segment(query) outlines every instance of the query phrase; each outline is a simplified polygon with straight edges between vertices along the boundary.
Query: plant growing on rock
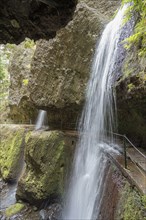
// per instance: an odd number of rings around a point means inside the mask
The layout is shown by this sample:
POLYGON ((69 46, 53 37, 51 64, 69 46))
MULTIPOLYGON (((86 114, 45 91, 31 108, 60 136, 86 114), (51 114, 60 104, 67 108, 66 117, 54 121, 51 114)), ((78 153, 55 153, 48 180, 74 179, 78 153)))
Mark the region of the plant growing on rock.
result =
MULTIPOLYGON (((139 50, 139 51, 138 55, 141 57, 145 57, 146 55, 146 1, 144 0, 133 0, 131 5, 128 7, 126 17, 126 21, 129 20, 132 16, 134 11, 138 15, 137 18, 136 24, 135 26, 133 35, 132 35, 125 40, 126 42, 126 43, 125 47, 128 49, 135 44, 136 45, 138 46, 139 50)), ((123 0, 123 4, 127 3, 131 3, 131 0, 123 0)))

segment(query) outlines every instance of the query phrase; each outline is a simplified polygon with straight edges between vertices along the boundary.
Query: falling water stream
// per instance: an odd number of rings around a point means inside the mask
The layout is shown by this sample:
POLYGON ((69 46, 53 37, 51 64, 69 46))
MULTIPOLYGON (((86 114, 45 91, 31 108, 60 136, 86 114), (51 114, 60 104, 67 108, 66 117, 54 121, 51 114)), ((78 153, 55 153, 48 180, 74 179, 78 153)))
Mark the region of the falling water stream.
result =
POLYGON ((40 129, 46 124, 47 116, 47 111, 43 110, 39 110, 39 113, 36 121, 35 130, 39 130, 40 129))
POLYGON ((63 213, 63 219, 68 220, 85 220, 98 219, 101 199, 102 197, 103 183, 105 174, 104 172, 107 160, 100 147, 106 148, 108 144, 103 144, 107 137, 105 130, 112 131, 113 129, 114 112, 113 105, 114 98, 111 84, 112 80, 112 72, 116 59, 117 46, 120 38, 121 31, 121 27, 125 10, 128 6, 124 6, 117 14, 115 18, 108 24, 102 34, 101 39, 96 51, 92 68, 92 73, 88 85, 86 97, 86 102, 80 122, 79 129, 80 137, 76 149, 73 167, 73 171, 63 213))

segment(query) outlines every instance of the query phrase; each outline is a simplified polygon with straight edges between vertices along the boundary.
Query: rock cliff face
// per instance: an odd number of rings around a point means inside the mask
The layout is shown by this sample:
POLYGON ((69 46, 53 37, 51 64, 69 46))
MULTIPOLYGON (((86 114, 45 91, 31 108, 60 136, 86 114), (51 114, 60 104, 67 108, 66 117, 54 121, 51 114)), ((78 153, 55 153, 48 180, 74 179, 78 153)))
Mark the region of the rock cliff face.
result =
POLYGON ((23 46, 15 53, 10 67, 11 79, 10 96, 11 118, 15 123, 22 122, 24 123, 29 121, 34 122, 34 118, 36 117, 36 111, 34 106, 40 108, 47 109, 49 125, 54 128, 74 128, 81 111, 85 97, 85 91, 90 72, 93 54, 97 40, 100 35, 102 30, 119 5, 119 1, 90 1, 87 0, 83 1, 79 1, 71 21, 63 28, 57 32, 56 37, 48 41, 46 40, 41 40, 37 42, 36 50, 31 63, 31 57, 34 51, 30 49, 25 52, 23 50, 23 46), (28 79, 28 85, 22 83, 24 79, 28 79))
POLYGON ((127 52, 123 65, 122 71, 123 75, 117 83, 117 105, 118 113, 119 129, 120 133, 126 134, 129 138, 134 141, 137 146, 141 147, 145 147, 146 143, 146 61, 145 57, 142 57, 138 56, 138 47, 134 46, 128 51, 127 52))
POLYGON ((36 40, 42 38, 48 39, 52 38, 56 35, 56 31, 67 24, 69 20, 71 20, 76 4, 76 0, 61 0, 63 1, 55 0, 24 0, 26 1, 18 0, 6 0, 8 1, 1 0, 0 3, 0 43, 15 43, 17 44, 23 41, 27 37, 36 40))
POLYGON ((9 101, 10 111, 9 116, 13 121, 15 123, 30 123, 35 121, 36 117, 36 112, 37 112, 34 106, 30 101, 30 92, 28 89, 28 85, 30 78, 31 60, 35 50, 35 44, 28 40, 29 41, 25 41, 18 46, 15 47, 13 55, 9 66, 10 80, 9 97, 9 101))
POLYGON ((118 5, 118 1, 102 1, 99 4, 99 1, 79 1, 72 20, 66 27, 57 32, 57 34, 55 38, 49 41, 41 40, 37 43, 36 51, 32 60, 31 79, 29 84, 30 92, 30 96, 33 103, 40 108, 44 108, 48 110, 49 123, 56 127, 61 125, 64 127, 68 127, 69 122, 70 123, 69 127, 74 127, 78 117, 85 98, 85 91, 90 72, 93 54, 98 37, 99 37, 104 26, 109 20, 109 15, 113 14, 118 5), (106 12, 105 5, 108 9, 106 12))
MULTIPOLYGON (((46 109, 48 112, 48 120, 50 127, 62 129, 65 128, 75 128, 77 122, 85 99, 85 91, 90 72, 92 60, 96 43, 105 25, 109 20, 119 5, 119 1, 99 1, 79 0, 77 6, 71 21, 63 28, 57 32, 56 37, 48 41, 46 40, 39 40, 36 46, 36 50, 32 59, 29 56, 30 52, 25 56, 22 54, 24 61, 27 59, 31 65, 30 70, 22 65, 20 53, 17 54, 13 60, 10 70, 12 74, 11 87, 10 92, 11 118, 16 122, 16 118, 21 122, 30 121, 30 119, 33 123, 36 116, 36 108, 46 109), (28 85, 24 86, 21 79, 15 77, 20 75, 25 75, 29 77, 28 85), (16 87, 19 87, 20 94, 16 88, 16 87), (14 62, 18 59, 18 63, 14 62)), ((137 142, 138 145, 145 145, 146 142, 145 137, 145 114, 146 105, 145 96, 146 87, 145 84, 145 59, 138 58, 138 48, 133 49, 128 51, 122 68, 123 76, 119 80, 117 84, 117 96, 119 127, 119 131, 126 134, 137 142), (137 125, 139 125, 137 129, 133 128, 137 125), (136 124, 134 127, 132 123, 136 124)))

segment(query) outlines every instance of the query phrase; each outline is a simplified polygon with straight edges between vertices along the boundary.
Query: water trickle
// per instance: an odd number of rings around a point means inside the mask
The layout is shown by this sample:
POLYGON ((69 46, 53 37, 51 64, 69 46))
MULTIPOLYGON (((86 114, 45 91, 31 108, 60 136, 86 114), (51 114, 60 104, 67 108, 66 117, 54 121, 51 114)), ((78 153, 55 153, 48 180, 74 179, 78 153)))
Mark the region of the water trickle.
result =
MULTIPOLYGON (((105 130, 112 131, 114 123, 113 124, 114 114, 113 104, 114 98, 113 91, 111 85, 113 68, 116 59, 117 45, 119 41, 121 32, 120 30, 126 6, 124 6, 117 14, 115 18, 107 25, 101 37, 101 39, 96 51, 92 68, 92 73, 88 85, 86 97, 86 102, 79 125, 80 138, 77 145, 74 160, 72 177, 67 195, 65 206, 63 213, 63 219, 68 220, 85 220, 98 219, 101 199, 104 186, 103 180, 105 175, 104 171, 106 166, 107 160, 101 149, 107 148, 107 144, 103 144, 107 137, 105 130)), ((108 148, 113 148, 109 146, 108 148)))
POLYGON ((35 130, 39 130, 40 129, 47 124, 47 111, 43 110, 39 110, 39 112, 36 123, 35 128, 35 130))

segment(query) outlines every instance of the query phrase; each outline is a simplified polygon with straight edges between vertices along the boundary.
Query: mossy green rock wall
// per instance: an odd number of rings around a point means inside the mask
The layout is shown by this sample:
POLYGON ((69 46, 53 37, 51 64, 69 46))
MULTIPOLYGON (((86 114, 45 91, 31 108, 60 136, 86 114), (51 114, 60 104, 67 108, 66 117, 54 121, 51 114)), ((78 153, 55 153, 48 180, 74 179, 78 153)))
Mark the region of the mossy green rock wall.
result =
POLYGON ((30 202, 31 203, 40 204, 46 199, 53 201, 61 197, 63 192, 64 184, 64 144, 65 146, 64 140, 64 136, 62 132, 56 131, 42 131, 44 132, 38 131, 40 132, 32 132, 30 136, 26 145, 25 154, 26 168, 24 173, 18 184, 17 194, 17 198, 19 198, 30 202))
POLYGON ((20 160, 22 159, 21 157, 24 145, 25 129, 24 127, 17 125, 1 125, 0 130, 1 128, 0 137, 1 140, 0 145, 0 174, 4 180, 8 181, 12 181, 16 180, 17 176, 18 176, 20 171, 19 169, 21 166, 22 161, 20 160))

